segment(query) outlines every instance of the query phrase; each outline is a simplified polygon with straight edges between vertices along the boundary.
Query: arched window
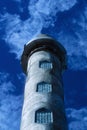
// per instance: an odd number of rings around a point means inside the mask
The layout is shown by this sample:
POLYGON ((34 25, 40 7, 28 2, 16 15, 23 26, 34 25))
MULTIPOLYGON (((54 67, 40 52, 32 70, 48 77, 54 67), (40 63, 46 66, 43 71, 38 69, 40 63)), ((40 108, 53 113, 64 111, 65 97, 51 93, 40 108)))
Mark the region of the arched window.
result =
POLYGON ((53 64, 51 62, 47 61, 40 61, 39 66, 40 68, 47 69, 52 69, 53 68, 53 64))
POLYGON ((42 83, 38 83, 37 86, 37 92, 41 92, 45 93, 52 92, 52 84, 51 84, 44 82, 40 82, 42 83))
POLYGON ((46 108, 42 108, 38 110, 37 110, 35 114, 35 122, 38 123, 43 123, 41 124, 48 123, 52 123, 53 121, 53 113, 47 109, 46 108))

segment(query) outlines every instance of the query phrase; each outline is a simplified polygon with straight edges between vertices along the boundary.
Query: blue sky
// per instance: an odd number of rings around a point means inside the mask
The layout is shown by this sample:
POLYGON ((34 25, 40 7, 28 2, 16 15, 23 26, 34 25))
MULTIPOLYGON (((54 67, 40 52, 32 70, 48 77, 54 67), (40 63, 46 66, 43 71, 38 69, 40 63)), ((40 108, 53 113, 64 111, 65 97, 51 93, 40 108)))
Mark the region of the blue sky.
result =
POLYGON ((65 104, 68 122, 69 130, 87 130, 87 102, 86 104, 87 96, 87 1, 85 0, 47 0, 49 1, 43 0, 8 0, 10 1, 4 0, 0 0, 0 60, 0 116, 0 130, 19 130, 20 126, 21 111, 22 109, 24 88, 25 76, 22 71, 20 63, 20 59, 23 49, 24 44, 25 44, 39 33, 45 33, 51 36, 57 40, 61 42, 61 44, 65 47, 67 51, 67 55, 68 69, 63 76, 65 96, 65 104))

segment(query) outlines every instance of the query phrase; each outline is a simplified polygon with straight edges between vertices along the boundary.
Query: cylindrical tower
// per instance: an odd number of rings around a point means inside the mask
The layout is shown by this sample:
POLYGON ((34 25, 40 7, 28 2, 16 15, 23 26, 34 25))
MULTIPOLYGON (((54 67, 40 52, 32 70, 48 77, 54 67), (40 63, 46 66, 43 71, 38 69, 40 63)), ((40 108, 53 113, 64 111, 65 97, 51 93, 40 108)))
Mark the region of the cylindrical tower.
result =
POLYGON ((21 122, 21 126, 20 130, 67 130, 67 123, 65 114, 64 101, 64 95, 62 79, 62 73, 66 68, 66 52, 64 48, 60 43, 49 37, 45 35, 40 35, 34 39, 24 46, 24 49, 21 60, 22 67, 27 76, 25 86, 24 98, 24 102, 23 106, 21 122))

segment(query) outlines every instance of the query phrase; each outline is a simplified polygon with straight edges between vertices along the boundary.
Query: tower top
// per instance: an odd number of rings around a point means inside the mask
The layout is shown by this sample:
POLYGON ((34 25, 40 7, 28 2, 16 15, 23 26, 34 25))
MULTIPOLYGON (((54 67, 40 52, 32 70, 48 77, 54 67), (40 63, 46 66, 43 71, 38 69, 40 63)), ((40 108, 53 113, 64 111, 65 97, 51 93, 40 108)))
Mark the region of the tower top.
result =
POLYGON ((24 49, 23 53, 21 57, 21 63, 24 73, 27 73, 27 65, 29 57, 35 52, 44 50, 45 51, 51 52, 52 53, 56 55, 59 59, 61 63, 62 69, 63 70, 65 70, 67 68, 66 57, 66 51, 64 47, 57 41, 51 37, 48 36, 44 34, 41 34, 37 36, 26 44, 24 45, 24 49))

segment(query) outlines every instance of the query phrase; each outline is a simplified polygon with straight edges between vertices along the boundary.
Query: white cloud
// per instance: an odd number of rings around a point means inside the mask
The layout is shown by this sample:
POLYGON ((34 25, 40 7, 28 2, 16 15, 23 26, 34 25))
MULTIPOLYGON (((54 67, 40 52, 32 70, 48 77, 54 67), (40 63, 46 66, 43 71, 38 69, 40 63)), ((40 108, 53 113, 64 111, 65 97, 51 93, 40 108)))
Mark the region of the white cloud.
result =
POLYGON ((87 121, 73 121, 69 126, 69 130, 87 130, 87 121))
POLYGON ((63 27, 65 28, 61 30, 57 36, 58 37, 57 39, 63 44, 67 51, 68 58, 68 62, 69 68, 77 70, 87 69, 87 62, 86 64, 87 58, 87 21, 86 23, 87 19, 87 6, 78 17, 73 16, 73 18, 71 18, 71 23, 68 19, 67 24, 67 25, 63 27))
MULTIPOLYGON (((83 13, 81 13, 81 14, 78 21, 78 25, 82 27, 83 30, 87 30, 87 21, 86 23, 87 17, 87 6, 86 6, 83 13)), ((76 19, 74 22, 77 23, 76 19)))
POLYGON ((5 81, 6 81, 9 76, 9 74, 8 73, 4 73, 0 72, 0 84, 5 81))
POLYGON ((67 108, 66 110, 68 118, 70 118, 72 121, 73 119, 79 121, 83 121, 87 116, 87 108, 82 108, 78 110, 77 108, 77 110, 73 108, 67 108))
POLYGON ((16 130, 14 129, 19 130, 20 124, 21 112, 21 108, 22 104, 21 106, 22 102, 21 104, 22 100, 21 102, 22 96, 14 96, 11 95, 4 97, 5 98, 1 101, 0 106, 0 130, 16 130))
POLYGON ((23 73, 19 73, 21 74, 17 74, 17 78, 22 81, 22 80, 26 78, 25 74, 23 73))
POLYGON ((7 82, 3 82, 0 86, 0 96, 2 99, 2 94, 9 94, 10 92, 14 92, 15 88, 15 86, 9 81, 5 81, 7 82))
POLYGON ((14 16, 9 14, 4 14, 6 15, 2 17, 4 23, 5 20, 7 22, 6 31, 5 29, 6 33, 6 34, 4 38, 7 43, 11 49, 11 52, 16 54, 18 58, 19 58, 22 53, 24 45, 25 44, 33 37, 39 33, 40 33, 40 32, 42 28, 42 23, 38 17, 33 19, 29 19, 25 21, 24 22, 20 20, 19 16, 15 15, 14 16))
POLYGON ((56 15, 55 14, 59 11, 57 10, 64 11, 62 10, 67 10, 73 6, 76 2, 76 0, 75 0, 71 2, 68 1, 70 0, 66 0, 66 2, 60 1, 62 0, 58 1, 55 1, 55 2, 52 0, 48 1, 48 2, 44 0, 40 0, 36 2, 37 3, 32 5, 32 3, 34 2, 30 1, 29 8, 29 12, 31 16, 30 18, 25 21, 20 20, 19 16, 17 15, 11 15, 7 13, 8 14, 5 14, 2 18, 4 23, 4 21, 5 21, 7 25, 6 28, 6 36, 4 37, 6 41, 9 45, 11 49, 11 52, 16 53, 18 58, 19 58, 22 52, 24 44, 29 41, 33 37, 40 33, 43 27, 47 27, 51 24, 52 26, 55 20, 51 17, 56 15), (42 8, 43 6, 45 7, 43 8, 42 8), (61 8, 61 9, 59 8, 60 6, 61 8), (43 5, 45 4, 45 6, 43 5), (61 7, 60 5, 61 3, 61 7), (47 16, 48 14, 48 18, 47 16), (64 4, 65 3, 67 4, 64 4))
POLYGON ((30 12, 33 16, 34 14, 34 12, 41 13, 45 15, 50 15, 55 16, 59 11, 64 12, 62 11, 68 10, 74 6, 77 2, 76 0, 70 0, 72 1, 68 0, 54 0, 56 1, 52 0, 47 1, 43 0, 39 0, 35 2, 31 0, 30 0, 29 9, 30 12))
POLYGON ((9 78, 11 76, 7 73, 1 73, 0 71, 0 100, 1 100, 11 92, 11 93, 15 91, 15 87, 12 83, 9 78))
POLYGON ((15 92, 15 87, 9 79, 9 77, 10 75, 6 73, 1 73, 0 71, 0 130, 19 130, 20 124, 21 113, 22 105, 23 96, 21 95, 17 96, 11 93, 15 92))
MULTIPOLYGON (((75 0, 70 1, 68 0, 62 1, 64 0, 58 0, 60 1, 54 0, 56 1, 51 0, 47 1, 43 0, 34 1, 36 0, 30 1, 28 7, 30 16, 27 20, 23 21, 22 21, 18 15, 11 15, 7 13, 3 16, 1 17, 1 21, 2 21, 6 24, 6 28, 5 30, 6 34, 4 37, 4 38, 6 42, 9 46, 10 48, 10 52, 15 53, 18 59, 20 57, 22 53, 24 44, 25 44, 34 37, 38 34, 42 32, 40 31, 44 28, 49 28, 53 25, 55 29, 59 27, 55 27, 55 22, 57 18, 57 13, 60 12, 69 11, 75 4, 76 6, 77 1, 75 0), (44 5, 44 9, 43 7, 44 5)), ((73 16, 72 19, 70 16, 71 21, 66 20, 67 25, 66 23, 63 27, 62 26, 60 31, 57 29, 55 33, 52 29, 50 32, 52 36, 53 33, 53 36, 61 42, 66 49, 67 50, 68 58, 68 65, 70 69, 77 69, 75 70, 87 69, 87 63, 86 65, 87 55, 87 43, 86 45, 87 37, 87 26, 86 22, 87 16, 87 9, 85 8, 80 16, 77 18, 73 16), (72 33, 70 32, 71 30, 72 32, 72 33), (82 61, 84 62, 81 62, 82 61)), ((63 25, 59 25, 61 26, 63 25)))
MULTIPOLYGON (((21 95, 17 96, 11 93, 11 92, 15 92, 15 87, 10 80, 10 75, 7 73, 1 73, 0 71, 0 130, 19 130, 20 128, 21 111, 22 107, 23 99, 23 95, 21 95)), ((77 110, 73 108, 68 108, 66 109, 67 117, 69 122, 68 126, 69 124, 69 130, 86 130, 87 128, 87 108, 83 108, 79 110, 77 110)), ((18 75, 21 79, 22 74, 18 75)))
POLYGON ((47 1, 43 0, 39 0, 35 1, 36 0, 30 0, 28 8, 29 9, 29 13, 31 16, 31 17, 35 18, 39 18, 43 24, 41 25, 43 25, 42 28, 45 27, 54 26, 55 21, 56 19, 57 13, 60 12, 66 11, 72 8, 77 2, 77 0, 70 0, 72 1, 66 0, 54 0, 56 1, 52 0, 47 1))
POLYGON ((83 108, 79 110, 74 109, 70 108, 72 109, 69 108, 67 110, 66 108, 67 117, 69 121, 69 130, 87 130, 87 108, 83 108))

